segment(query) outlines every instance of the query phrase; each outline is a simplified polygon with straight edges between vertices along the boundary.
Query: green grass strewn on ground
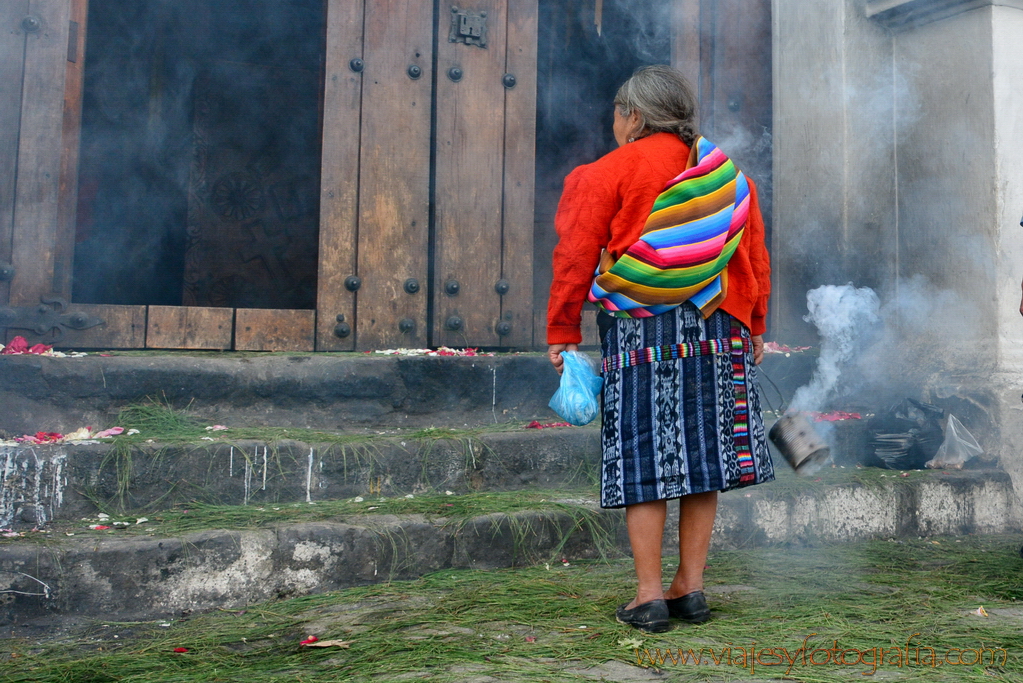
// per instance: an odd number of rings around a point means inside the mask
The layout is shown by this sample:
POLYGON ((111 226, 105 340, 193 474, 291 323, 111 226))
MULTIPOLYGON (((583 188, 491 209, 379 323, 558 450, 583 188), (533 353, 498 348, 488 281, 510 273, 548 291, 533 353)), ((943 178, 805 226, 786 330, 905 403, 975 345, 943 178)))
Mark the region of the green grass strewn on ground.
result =
POLYGON ((785 680, 815 682, 870 680, 873 664, 834 665, 834 640, 849 662, 874 658, 879 647, 886 650, 872 680, 927 681, 1019 681, 1023 677, 1023 561, 1017 554, 1019 538, 971 537, 903 542, 881 541, 809 548, 767 548, 712 553, 706 575, 713 620, 701 626, 680 625, 667 634, 645 635, 613 621, 614 606, 629 597, 631 567, 628 561, 560 563, 497 571, 443 570, 415 581, 387 583, 163 622, 132 624, 97 624, 61 637, 0 640, 0 682, 9 683, 61 681, 260 681, 384 681, 421 679, 456 682, 520 681, 647 680, 636 662, 657 659, 667 681, 785 680), (777 665, 781 647, 793 655, 805 642, 818 663, 777 665), (307 635, 350 642, 347 648, 306 649, 298 644, 307 635), (738 653, 755 642, 760 662, 753 671, 738 653), (703 656, 703 665, 677 661, 678 649, 703 656), (964 665, 982 648, 983 663, 964 665), (930 647, 942 664, 931 666, 930 647), (982 604, 991 616, 972 614, 982 604), (669 647, 677 660, 663 657, 669 647))
POLYGON ((360 430, 348 433, 310 428, 256 427, 232 425, 225 431, 210 431, 211 423, 190 413, 187 408, 174 408, 164 398, 151 398, 145 401, 128 405, 120 411, 115 422, 127 431, 115 439, 114 444, 135 445, 153 441, 163 444, 186 443, 201 443, 206 439, 221 441, 252 440, 271 442, 287 440, 343 445, 364 443, 399 435, 405 439, 426 441, 440 439, 474 438, 487 433, 521 430, 524 426, 523 422, 503 423, 471 428, 430 427, 426 428, 393 428, 381 430, 360 430), (138 430, 139 434, 128 434, 127 430, 138 430))
POLYGON ((57 520, 48 524, 49 534, 27 532, 21 537, 0 538, 0 545, 30 542, 58 545, 68 536, 103 537, 149 536, 173 537, 199 531, 224 529, 237 530, 264 528, 284 524, 324 521, 365 524, 380 516, 395 515, 419 515, 434 523, 459 525, 479 516, 502 513, 512 515, 519 512, 562 513, 574 518, 579 525, 590 530, 601 551, 610 550, 613 542, 602 529, 611 521, 601 518, 591 489, 563 490, 527 490, 455 494, 433 493, 385 497, 370 494, 347 499, 318 501, 314 503, 274 503, 242 505, 212 505, 199 502, 180 504, 172 508, 138 514, 116 513, 108 516, 83 518, 77 521, 57 520), (92 525, 103 525, 107 529, 91 529, 92 525))

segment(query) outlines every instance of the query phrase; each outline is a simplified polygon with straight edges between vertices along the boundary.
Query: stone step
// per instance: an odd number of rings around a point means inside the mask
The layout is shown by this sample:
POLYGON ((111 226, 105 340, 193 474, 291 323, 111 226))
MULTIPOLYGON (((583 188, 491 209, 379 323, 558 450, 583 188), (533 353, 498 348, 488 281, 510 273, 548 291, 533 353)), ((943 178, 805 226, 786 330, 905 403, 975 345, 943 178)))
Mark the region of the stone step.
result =
MULTIPOLYGON (((212 424, 330 429, 350 429, 354 427, 460 427, 557 419, 547 405, 559 383, 544 353, 509 353, 470 357, 413 357, 347 353, 333 354, 110 352, 115 355, 90 354, 84 357, 0 356, 0 430, 16 435, 41 431, 70 432, 86 425, 113 427, 119 411, 126 406, 156 400, 199 417, 212 424)), ((811 357, 797 354, 790 358, 770 353, 763 362, 765 407, 780 407, 798 385, 809 379, 811 357)))
POLYGON ((559 488, 595 483, 600 455, 599 428, 587 427, 528 428, 457 431, 446 429, 419 430, 405 434, 339 435, 331 442, 233 440, 226 438, 182 444, 140 443, 136 441, 78 443, 26 446, 0 446, 0 527, 76 518, 102 510, 143 511, 196 500, 219 505, 258 505, 275 502, 310 502, 365 495, 400 495, 430 491, 497 491, 530 487, 559 488))
MULTIPOLYGON (((418 514, 375 514, 370 508, 386 509, 386 501, 345 501, 334 518, 289 522, 239 530, 214 529, 162 535, 158 527, 134 526, 131 531, 89 531, 86 521, 56 526, 49 536, 29 531, 24 538, 0 539, 0 623, 13 623, 49 612, 115 619, 159 619, 188 610, 237 607, 277 597, 293 596, 392 579, 410 578, 448 567, 491 568, 628 553, 622 511, 598 509, 591 494, 562 494, 548 489, 538 509, 485 513, 485 497, 480 499, 481 514, 456 518, 418 514)), ((785 472, 777 482, 722 494, 712 548, 737 548, 768 544, 809 544, 878 538, 898 538, 1017 532, 1021 527, 1013 515, 1011 483, 1003 472, 1002 471, 915 472, 872 483, 829 483, 800 480, 785 472)), ((665 554, 677 554, 677 505, 670 505, 665 537, 665 554)), ((439 496, 437 506, 453 498, 439 496)))
MULTIPOLYGON (((258 440, 225 436, 247 430, 197 433, 214 434, 192 443, 149 443, 139 435, 107 441, 34 445, 0 445, 0 527, 33 525, 54 520, 74 519, 101 511, 144 512, 196 501, 219 505, 254 505, 332 500, 358 496, 389 496, 450 491, 457 493, 593 486, 599 481, 600 431, 597 426, 533 429, 506 425, 474 430, 432 429, 407 431, 399 429, 360 435, 291 430, 296 439, 258 440)), ((780 481, 754 490, 809 486, 808 480, 796 478, 776 451, 773 456, 780 481)), ((846 483, 840 474, 857 472, 851 465, 849 469, 827 468, 820 475, 834 485, 846 483)), ((835 455, 838 462, 847 461, 857 439, 850 439, 835 455)), ((898 471, 866 468, 878 482, 898 471)), ((986 475, 1008 483, 1005 473, 983 470, 986 475)), ((862 425, 851 421, 845 431, 862 431, 862 425)), ((942 476, 960 477, 968 475, 953 472, 942 476)), ((897 514, 913 514, 909 508, 897 514)))
POLYGON ((232 425, 348 429, 356 426, 393 427, 465 426, 556 419, 547 405, 559 382, 544 353, 531 353, 468 357, 409 357, 366 354, 145 353, 114 355, 91 354, 85 357, 0 356, 0 430, 16 435, 41 431, 69 432, 88 425, 112 426, 121 407, 154 399, 217 423, 232 425))

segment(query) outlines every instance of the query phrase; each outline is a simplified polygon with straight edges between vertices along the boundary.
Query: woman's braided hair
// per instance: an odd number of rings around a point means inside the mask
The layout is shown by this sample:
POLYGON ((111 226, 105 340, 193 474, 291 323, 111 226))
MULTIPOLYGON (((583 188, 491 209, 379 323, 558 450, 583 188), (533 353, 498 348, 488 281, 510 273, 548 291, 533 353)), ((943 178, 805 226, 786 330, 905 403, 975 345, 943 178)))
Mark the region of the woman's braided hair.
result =
POLYGON ((699 134, 697 120, 697 99, 691 85, 681 73, 667 65, 653 65, 639 68, 619 89, 613 102, 622 116, 628 116, 635 112, 639 114, 643 129, 650 132, 671 132, 691 147, 699 134))

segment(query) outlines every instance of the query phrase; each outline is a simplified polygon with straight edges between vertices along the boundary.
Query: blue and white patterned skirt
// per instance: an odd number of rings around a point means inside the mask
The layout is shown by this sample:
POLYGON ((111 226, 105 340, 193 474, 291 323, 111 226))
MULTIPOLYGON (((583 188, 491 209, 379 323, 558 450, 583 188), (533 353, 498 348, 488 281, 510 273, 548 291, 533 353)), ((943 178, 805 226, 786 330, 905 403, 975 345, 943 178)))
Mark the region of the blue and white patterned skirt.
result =
POLYGON ((695 306, 688 302, 670 312, 643 320, 602 317, 602 355, 606 358, 641 349, 714 340, 729 340, 732 352, 713 353, 607 369, 604 374, 602 428, 601 507, 612 508, 710 491, 723 491, 774 480, 774 470, 767 446, 759 396, 755 384, 756 369, 749 346, 750 330, 720 309, 705 321, 695 306))

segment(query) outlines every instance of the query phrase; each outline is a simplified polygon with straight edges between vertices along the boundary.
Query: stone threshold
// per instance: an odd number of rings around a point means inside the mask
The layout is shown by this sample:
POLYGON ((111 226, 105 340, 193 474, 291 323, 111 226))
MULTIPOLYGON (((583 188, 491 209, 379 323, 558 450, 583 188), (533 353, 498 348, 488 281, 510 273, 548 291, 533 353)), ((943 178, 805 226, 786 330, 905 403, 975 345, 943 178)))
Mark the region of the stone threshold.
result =
POLYGON ((80 358, 56 358, 41 356, 0 356, 0 429, 15 434, 49 431, 68 432, 87 425, 111 427, 120 409, 130 404, 155 399, 217 423, 232 425, 345 429, 354 426, 456 426, 557 419, 547 405, 558 385, 558 377, 544 354, 531 353, 468 357, 412 357, 357 354, 223 354, 193 354, 91 355, 80 358))

